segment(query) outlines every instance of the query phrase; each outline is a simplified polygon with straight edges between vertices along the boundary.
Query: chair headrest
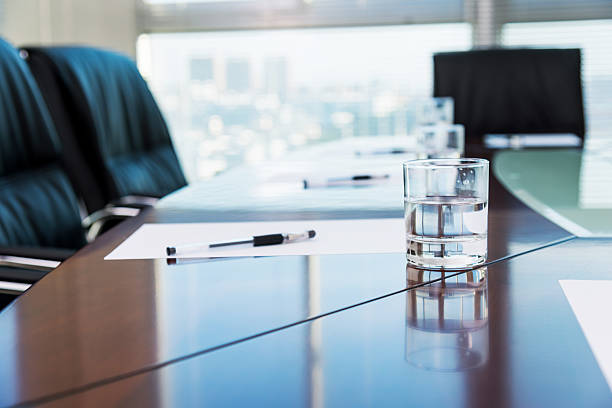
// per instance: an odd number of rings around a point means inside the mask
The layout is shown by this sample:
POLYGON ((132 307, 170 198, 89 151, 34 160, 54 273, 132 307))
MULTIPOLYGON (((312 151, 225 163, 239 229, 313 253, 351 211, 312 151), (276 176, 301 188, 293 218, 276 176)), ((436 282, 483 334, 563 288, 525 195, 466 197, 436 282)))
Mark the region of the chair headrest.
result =
POLYGON ((24 60, 20 56, 18 50, 4 40, 0 38, 0 176, 10 174, 23 169, 41 166, 58 159, 60 152, 60 146, 52 120, 36 83, 24 60))

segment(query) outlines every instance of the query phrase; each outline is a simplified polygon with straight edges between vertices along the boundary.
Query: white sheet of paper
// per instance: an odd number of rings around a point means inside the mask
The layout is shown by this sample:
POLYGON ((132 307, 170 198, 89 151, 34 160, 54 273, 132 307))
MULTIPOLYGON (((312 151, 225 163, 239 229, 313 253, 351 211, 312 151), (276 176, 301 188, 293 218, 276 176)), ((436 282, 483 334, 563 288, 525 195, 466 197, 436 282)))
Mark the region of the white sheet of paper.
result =
POLYGON ((387 219, 317 220, 284 221, 274 222, 197 223, 171 224, 144 224, 103 259, 105 260, 166 258, 166 247, 198 243, 225 242, 251 238, 252 236, 288 232, 300 233, 309 230, 316 230, 316 238, 287 244, 255 247, 251 245, 238 245, 211 249, 205 246, 184 252, 179 258, 297 255, 367 253, 400 253, 406 250, 404 222, 401 218, 387 219))
POLYGON ((601 323, 609 320, 612 307, 612 280, 560 280, 559 282, 572 308, 595 357, 612 391, 612 325, 601 323))

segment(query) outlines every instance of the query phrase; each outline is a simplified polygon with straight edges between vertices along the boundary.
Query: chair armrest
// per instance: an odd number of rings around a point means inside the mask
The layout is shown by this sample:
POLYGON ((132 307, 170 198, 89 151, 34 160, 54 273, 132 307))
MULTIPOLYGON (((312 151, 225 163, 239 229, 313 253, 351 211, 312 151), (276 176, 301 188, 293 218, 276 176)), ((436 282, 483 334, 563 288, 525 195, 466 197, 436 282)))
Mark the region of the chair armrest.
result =
POLYGON ((31 284, 25 283, 14 282, 4 281, 0 280, 0 294, 17 295, 17 296, 21 294, 31 287, 31 284))
POLYGON ((0 255, 28 258, 33 258, 61 262, 67 259, 74 254, 77 250, 63 248, 41 247, 28 247, 20 246, 16 247, 12 246, 0 246, 0 255))
POLYGON ((47 273, 59 266, 61 262, 57 261, 6 255, 0 255, 0 293, 11 295, 19 295, 31 287, 31 283, 21 282, 22 280, 35 281, 39 279, 47 273), (23 277, 17 270, 24 270, 26 273, 23 277), (8 269, 8 275, 6 272, 1 269, 8 269), (38 273, 33 272, 38 270, 38 273))
POLYGON ((121 220, 133 217, 139 214, 140 210, 141 209, 128 207, 111 207, 109 206, 95 212, 83 219, 82 225, 87 231, 87 238, 88 242, 93 241, 103 229, 104 225, 108 222, 114 220, 121 220))
POLYGON ((91 214, 82 220, 82 224, 83 228, 88 228, 92 227, 95 223, 106 220, 111 219, 123 219, 133 217, 137 215, 141 211, 137 208, 125 207, 114 207, 110 206, 99 210, 91 214))
POLYGON ((25 257, 9 255, 0 254, 0 266, 6 266, 15 268, 44 271, 45 272, 49 272, 58 267, 61 263, 60 261, 36 258, 25 257))
POLYGON ((71 256, 76 251, 72 250, 57 248, 21 247, 0 247, 0 294, 19 295, 29 288, 32 284, 40 279, 45 275, 59 266, 61 262, 71 256))
POLYGON ((134 195, 129 195, 118 198, 111 203, 111 206, 128 207, 139 208, 141 209, 154 206, 159 200, 159 199, 155 197, 134 195))

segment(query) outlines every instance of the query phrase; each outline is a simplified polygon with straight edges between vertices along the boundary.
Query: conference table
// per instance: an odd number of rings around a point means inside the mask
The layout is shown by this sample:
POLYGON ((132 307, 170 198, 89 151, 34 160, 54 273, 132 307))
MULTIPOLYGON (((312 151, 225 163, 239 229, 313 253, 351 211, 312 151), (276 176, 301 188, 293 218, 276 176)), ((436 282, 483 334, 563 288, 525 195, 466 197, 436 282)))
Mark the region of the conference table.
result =
MULTIPOLYGON (((548 195, 534 187, 528 163, 545 158, 566 170, 541 173, 537 183, 566 183, 570 179, 579 185, 587 153, 579 150, 503 151, 492 157, 487 264, 470 271, 422 271, 407 265, 405 253, 350 254, 200 259, 174 263, 165 259, 103 260, 106 256, 143 224, 241 221, 402 218, 401 155, 379 157, 353 156, 354 141, 340 141, 288 155, 281 161, 239 167, 208 181, 191 185, 161 200, 158 205, 113 228, 60 265, 0 313, 0 406, 26 405, 57 406, 405 406, 612 406, 612 392, 558 281, 562 280, 611 280, 609 217, 599 223, 580 215, 580 210, 604 219, 612 213, 596 198, 570 199, 557 191, 548 195), (303 174, 321 176, 340 169, 349 173, 366 167, 373 172, 389 172, 389 180, 380 184, 332 189, 303 189, 303 174), (570 157, 580 164, 567 167, 570 157)), ((563 190, 568 196, 584 189, 575 186, 563 190)))

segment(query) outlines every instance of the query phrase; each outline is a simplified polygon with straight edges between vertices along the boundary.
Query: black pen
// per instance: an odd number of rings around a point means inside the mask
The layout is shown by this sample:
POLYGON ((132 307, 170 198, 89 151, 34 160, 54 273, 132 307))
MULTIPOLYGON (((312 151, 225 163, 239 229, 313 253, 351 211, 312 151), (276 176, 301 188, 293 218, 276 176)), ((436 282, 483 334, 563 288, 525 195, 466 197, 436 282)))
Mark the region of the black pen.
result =
POLYGON ((200 243, 166 247, 167 256, 180 255, 180 252, 221 247, 235 245, 251 244, 254 246, 262 246, 284 244, 312 238, 317 234, 314 230, 309 230, 302 233, 283 233, 254 236, 250 239, 226 242, 214 243, 200 243))
POLYGON ((329 178, 324 183, 319 183, 307 180, 303 180, 303 185, 304 189, 316 187, 329 187, 349 185, 358 185, 371 181, 388 179, 391 176, 388 174, 381 175, 357 175, 350 177, 329 178))

